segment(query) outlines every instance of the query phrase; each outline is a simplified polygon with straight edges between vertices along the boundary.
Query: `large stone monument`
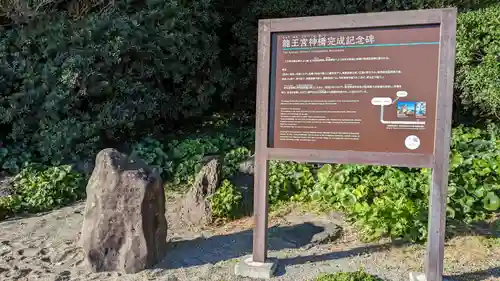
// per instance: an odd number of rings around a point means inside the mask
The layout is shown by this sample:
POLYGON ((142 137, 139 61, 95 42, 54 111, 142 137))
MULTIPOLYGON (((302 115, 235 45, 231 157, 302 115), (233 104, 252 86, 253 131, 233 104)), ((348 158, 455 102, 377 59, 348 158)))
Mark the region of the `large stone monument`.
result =
POLYGON ((81 241, 87 262, 93 272, 116 271, 127 273, 134 273, 150 267, 160 261, 164 256, 166 247, 167 225, 165 217, 165 198, 163 185, 160 175, 140 159, 134 159, 114 149, 104 149, 97 155, 95 167, 87 186, 87 201, 81 237, 81 241))

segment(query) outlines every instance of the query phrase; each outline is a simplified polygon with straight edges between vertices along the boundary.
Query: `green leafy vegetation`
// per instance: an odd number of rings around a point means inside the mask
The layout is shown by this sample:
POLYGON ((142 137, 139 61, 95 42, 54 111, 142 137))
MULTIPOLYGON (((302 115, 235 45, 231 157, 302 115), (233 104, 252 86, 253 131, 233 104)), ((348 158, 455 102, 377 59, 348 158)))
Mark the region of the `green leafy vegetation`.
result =
MULTIPOLYGON (((375 166, 349 165, 317 165, 278 161, 271 161, 269 168, 269 200, 270 204, 294 201, 299 202, 315 202, 324 207, 343 211, 360 230, 366 239, 375 239, 386 236, 416 241, 423 240, 427 237, 428 202, 430 171, 426 169, 413 169, 375 166)), ((490 125, 484 129, 473 128, 460 126, 454 129, 451 147, 448 210, 448 220, 464 223, 471 223, 485 219, 499 208, 500 183, 500 129, 494 125, 490 125)), ((239 207, 241 198, 236 188, 224 181, 223 188, 212 199, 215 215, 233 219, 242 211, 239 207)), ((173 177, 179 179, 192 177, 196 171, 193 167, 199 165, 205 151, 202 147, 212 147, 210 138, 204 138, 203 144, 197 140, 198 149, 190 148, 194 141, 188 140, 178 143, 175 148, 190 147, 189 153, 176 153, 178 163, 190 162, 191 170, 180 170, 185 177, 177 175, 173 177)), ((236 170, 236 163, 246 159, 251 153, 247 146, 229 150, 225 153, 224 177, 229 178, 236 170)), ((225 139, 219 136, 212 139, 216 140, 225 139)))
POLYGON ((60 207, 73 202, 84 197, 85 193, 83 188, 84 178, 79 173, 73 172, 71 166, 67 165, 50 167, 48 168, 36 165, 29 165, 18 174, 14 179, 14 187, 17 194, 21 197, 22 201, 21 205, 28 211, 44 211, 52 209, 56 207, 60 207))
POLYGON ((500 131, 498 126, 491 125, 485 130, 480 130, 476 128, 467 128, 459 127, 454 130, 454 136, 452 140, 452 152, 451 159, 449 193, 448 192, 449 200, 448 205, 450 209, 449 217, 455 219, 468 223, 479 220, 484 219, 488 211, 499 209, 500 181, 500 131))
POLYGON ((22 201, 21 197, 17 195, 7 195, 9 196, 4 196, 0 197, 0 220, 5 218, 9 216, 20 212, 22 207, 21 205, 22 201))
MULTIPOLYGON (((343 211, 367 239, 371 240, 386 236, 414 241, 426 240, 428 221, 430 170, 358 165, 324 165, 277 161, 270 161, 269 170, 269 202, 273 205, 291 201, 316 203, 324 207, 343 211)), ((448 220, 468 224, 486 219, 491 214, 500 208, 500 141, 500 128, 491 124, 483 129, 459 126, 453 129, 451 148, 448 203, 448 220)), ((211 137, 189 139, 179 142, 174 142, 170 149, 157 155, 173 155, 173 165, 175 173, 169 178, 180 183, 187 183, 195 174, 201 164, 201 160, 206 153, 221 152, 224 156, 224 179, 230 178, 237 170, 237 164, 251 156, 250 143, 219 135, 211 137), (238 146, 229 150, 231 144, 238 146)), ((211 198, 214 216, 232 219, 241 215, 241 192, 225 179, 220 190, 211 198)))
POLYGON ((172 170, 172 161, 169 160, 169 157, 164 150, 164 146, 158 141, 149 137, 148 137, 139 142, 135 143, 132 148, 131 156, 138 157, 143 160, 149 165, 159 171, 163 177, 172 170))
POLYGON ((32 160, 32 156, 30 152, 24 147, 20 146, 11 146, 9 147, 0 147, 0 159, 1 169, 9 173, 14 174, 20 172, 21 169, 26 166, 27 163, 32 160))
MULTIPOLYGON (((428 201, 430 173, 429 169, 415 169, 357 165, 309 164, 279 161, 269 161, 269 202, 273 205, 289 202, 307 202, 344 212, 365 238, 371 240, 383 237, 403 238, 412 242, 427 239, 428 201)), ((169 183, 184 186, 190 183, 201 166, 205 155, 218 153, 224 156, 223 179, 220 189, 210 198, 214 217, 224 219, 235 219, 249 210, 242 210, 242 192, 228 180, 238 172, 238 164, 252 156, 251 145, 253 134, 250 130, 240 129, 238 133, 229 133, 194 135, 181 141, 170 141, 165 145, 150 138, 134 145, 134 153, 162 170, 165 178, 169 183)), ((459 126, 453 129, 451 149, 448 202, 448 221, 468 224, 486 219, 500 208, 500 128, 491 124, 483 129, 459 126)), ((84 196, 81 187, 83 178, 66 166, 47 168, 28 166, 15 177, 16 195, 2 198, 0 212, 40 211, 64 205, 84 196)))
POLYGON ((500 5, 490 6, 495 0, 471 1, 451 0, 388 1, 376 0, 365 1, 289 0, 244 0, 237 4, 224 0, 183 1, 173 0, 162 1, 156 0, 95 3, 81 0, 76 11, 72 1, 53 2, 12 0, 3 2, 0 12, 0 129, 3 133, 0 140, 13 156, 3 161, 6 171, 17 173, 26 159, 50 165, 79 161, 92 155, 103 148, 138 141, 149 136, 158 139, 190 123, 193 118, 200 118, 217 111, 234 110, 233 104, 243 104, 243 108, 253 113, 257 38, 257 20, 261 18, 322 15, 457 6, 461 11, 476 10, 462 14, 459 18, 457 60, 457 92, 460 102, 467 110, 498 119, 499 73, 498 59, 499 17, 500 5))
POLYGON ((224 154, 224 162, 223 173, 225 177, 229 177, 237 171, 237 165, 250 156, 251 152, 248 147, 253 140, 253 130, 246 128, 241 128, 236 132, 230 129, 220 133, 204 134, 187 136, 180 140, 175 139, 167 141, 165 145, 156 140, 150 138, 146 138, 141 141, 134 144, 132 154, 142 158, 150 165, 155 167, 162 172, 162 178, 174 185, 182 185, 191 183, 194 179, 196 172, 200 170, 204 156, 212 154, 224 154))
POLYGON ((219 62, 219 40, 215 31, 219 27, 220 19, 210 0, 185 2, 173 0, 163 1, 149 0, 138 6, 133 6, 134 2, 118 2, 110 14, 91 13, 78 20, 59 13, 40 13, 29 22, 21 25, 8 25, 0 28, 0 128, 5 131, 6 138, 1 139, 8 145, 23 145, 40 162, 56 165, 66 160, 76 161, 83 157, 94 154, 101 148, 138 139, 152 133, 159 135, 184 122, 185 118, 201 116, 211 107, 214 101, 223 101, 231 87, 227 82, 228 75, 219 62))
POLYGON ((340 272, 332 274, 328 274, 322 275, 316 279, 314 280, 317 281, 383 281, 383 280, 367 273, 363 271, 358 271, 354 272, 340 272))
POLYGON ((492 117, 499 121, 500 117, 500 8, 500 4, 488 8, 461 14, 459 18, 457 29, 457 47, 456 66, 457 70, 456 81, 456 86, 463 106, 477 116, 486 117, 492 117))
POLYGON ((49 168, 39 165, 30 164, 14 177, 13 182, 15 193, 9 196, 0 197, 0 218, 13 214, 21 212, 35 212, 46 211, 72 203, 80 199, 84 198, 85 194, 84 186, 85 182, 82 175, 72 170, 71 166, 67 165, 49 167, 49 168))
MULTIPOLYGON (((270 201, 273 202, 273 190, 278 190, 286 197, 301 201, 312 201, 344 212, 348 217, 360 230, 366 239, 375 239, 385 236, 417 241, 426 239, 429 202, 428 197, 429 191, 430 173, 428 169, 414 169, 374 166, 350 165, 324 165, 319 169, 313 170, 309 164, 286 163, 282 162, 271 166, 270 174, 287 175, 282 177, 270 177, 270 201), (286 173, 286 171, 303 171, 301 176, 297 173, 286 173), (286 194, 291 190, 291 194, 286 194)), ((500 143, 498 139, 500 132, 497 126, 491 125, 486 129, 458 127, 453 130, 452 152, 449 182, 448 207, 448 220, 467 224, 486 219, 490 213, 499 209, 500 181, 500 143)))
MULTIPOLYGON (((84 176, 72 168, 83 160, 94 158, 97 151, 106 147, 123 147, 159 170, 170 188, 184 188, 192 182, 207 155, 218 154, 224 158, 222 186, 210 199, 215 218, 230 219, 243 215, 242 191, 230 181, 238 173, 240 163, 253 155, 254 131, 246 126, 253 116, 257 30, 257 18, 302 16, 457 6, 462 12, 459 17, 457 45, 456 116, 472 112, 477 128, 457 126, 453 129, 447 215, 449 221, 468 224, 485 219, 500 208, 500 132, 498 128, 500 103, 500 6, 492 1, 435 0, 399 1, 248 0, 235 4, 225 0, 181 1, 172 0, 162 1, 154 0, 119 2, 104 10, 106 3, 76 12, 67 1, 41 7, 38 0, 20 6, 20 1, 13 0, 0 7, 0 175, 13 177, 14 194, 0 197, 0 217, 23 212, 38 212, 60 207, 84 197, 84 176), (230 109, 234 116, 210 120, 205 117, 230 109), (246 122, 229 122, 232 117, 246 122)), ((269 161, 269 202, 275 206, 289 202, 306 202, 341 211, 358 227, 367 240, 386 236, 418 241, 426 238, 430 170, 353 165, 324 165, 277 161, 269 161)))
POLYGON ((210 199, 209 197, 212 207, 212 213, 215 218, 226 218, 231 219, 237 217, 239 214, 240 208, 240 204, 242 197, 241 193, 229 180, 225 179, 215 194, 214 193, 210 199))
POLYGON ((223 169, 223 177, 226 178, 231 177, 231 176, 236 174, 239 168, 239 164, 246 160, 251 156, 252 152, 246 147, 238 147, 234 149, 225 154, 223 164, 224 162, 223 169))
MULTIPOLYGON (((395 0, 391 1, 379 0, 356 1, 352 0, 341 1, 319 0, 256 0, 251 2, 241 10, 239 19, 234 25, 232 29, 235 42, 232 46, 233 60, 237 62, 235 73, 237 77, 241 78, 237 87, 248 94, 250 101, 254 96, 254 86, 256 82, 257 42, 257 27, 259 19, 314 16, 337 14, 348 14, 387 11, 452 7, 456 7, 461 11, 470 11, 496 4, 493 8, 478 11, 470 14, 464 13, 459 19, 458 25, 459 29, 457 65, 458 73, 464 73, 468 76, 467 72, 483 60, 483 55, 488 54, 478 73, 471 73, 473 79, 466 82, 470 89, 466 95, 462 97, 467 101, 475 99, 472 108, 487 106, 486 110, 491 113, 490 106, 479 104, 486 98, 490 104, 494 102, 494 92, 498 90, 498 67, 495 63, 495 58, 498 54, 498 34, 500 27, 498 13, 499 9, 498 1, 494 0, 469 1, 463 0, 395 0), (484 93, 479 97, 474 97, 474 92, 480 89, 484 93), (481 84, 474 84, 474 80, 481 84), (481 75, 485 78, 482 82, 481 75), (460 49, 466 51, 461 53, 460 49)), ((458 85, 466 85, 462 83, 458 85)))
POLYGON ((269 203, 273 204, 292 199, 299 201, 302 199, 307 199, 307 195, 315 180, 313 176, 313 165, 309 164, 301 164, 292 162, 274 161, 270 161, 269 170, 269 203))

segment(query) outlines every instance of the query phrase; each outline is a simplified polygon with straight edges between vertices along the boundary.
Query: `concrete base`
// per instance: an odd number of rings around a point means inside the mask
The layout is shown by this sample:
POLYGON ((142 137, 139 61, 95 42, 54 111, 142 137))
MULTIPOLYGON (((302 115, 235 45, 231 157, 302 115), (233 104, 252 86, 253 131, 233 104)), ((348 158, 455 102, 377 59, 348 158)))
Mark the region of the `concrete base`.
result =
POLYGON ((425 274, 421 273, 419 273, 411 272, 409 275, 409 280, 412 281, 426 281, 426 278, 425 274))
MULTIPOLYGON (((424 273, 419 273, 411 272, 409 275, 409 280, 412 281, 427 281, 426 276, 424 273)), ((442 278, 442 281, 451 281, 445 278, 442 278)))
POLYGON ((235 265, 235 274, 238 276, 254 278, 265 279, 269 279, 273 276, 275 271, 277 267, 277 260, 270 259, 264 263, 257 262, 253 262, 253 257, 250 255, 242 258, 242 259, 239 263, 235 265))

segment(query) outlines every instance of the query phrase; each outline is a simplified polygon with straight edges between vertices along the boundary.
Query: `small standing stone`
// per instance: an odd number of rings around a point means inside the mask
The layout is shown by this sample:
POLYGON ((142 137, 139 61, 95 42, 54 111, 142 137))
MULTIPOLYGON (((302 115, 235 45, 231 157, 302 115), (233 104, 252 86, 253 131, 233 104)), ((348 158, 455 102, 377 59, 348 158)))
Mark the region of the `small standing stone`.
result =
POLYGON ((208 198, 215 193, 220 183, 221 171, 222 167, 220 159, 218 157, 214 157, 204 165, 198 174, 193 185, 186 195, 182 205, 182 212, 181 216, 187 225, 195 225, 199 226, 208 224, 212 222, 212 211, 211 204, 208 198))
POLYGON ((4 197, 13 195, 15 193, 12 184, 13 178, 11 177, 7 177, 0 180, 0 197, 4 197))
POLYGON ((140 159, 134 159, 113 149, 104 149, 97 155, 95 167, 87 186, 87 201, 82 229, 81 240, 86 260, 93 272, 114 271, 129 273, 135 273, 152 266, 163 258, 166 247, 167 225, 165 217, 165 196, 161 177, 156 172, 140 159))
MULTIPOLYGON (((5 198, 9 199, 9 197, 15 195, 15 191, 12 185, 13 178, 6 177, 8 178, 1 179, 0 182, 0 200, 4 200, 5 198)), ((7 208, 7 207, 0 204, 0 220, 2 220, 7 217, 10 213, 12 211, 7 208)))

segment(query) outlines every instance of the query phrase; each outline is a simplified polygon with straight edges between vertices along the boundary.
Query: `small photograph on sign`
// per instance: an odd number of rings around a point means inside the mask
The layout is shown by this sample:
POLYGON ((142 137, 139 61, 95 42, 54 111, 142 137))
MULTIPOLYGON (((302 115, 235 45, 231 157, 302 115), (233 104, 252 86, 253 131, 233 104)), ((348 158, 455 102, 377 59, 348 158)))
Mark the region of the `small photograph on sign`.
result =
POLYGON ((416 105, 416 117, 419 118, 425 118, 426 112, 426 103, 424 102, 417 102, 416 105))
POLYGON ((400 100, 397 104, 397 116, 400 118, 404 118, 412 116, 415 116, 415 109, 416 105, 415 102, 401 101, 400 100))

